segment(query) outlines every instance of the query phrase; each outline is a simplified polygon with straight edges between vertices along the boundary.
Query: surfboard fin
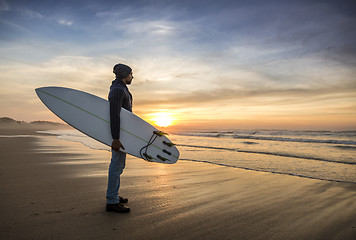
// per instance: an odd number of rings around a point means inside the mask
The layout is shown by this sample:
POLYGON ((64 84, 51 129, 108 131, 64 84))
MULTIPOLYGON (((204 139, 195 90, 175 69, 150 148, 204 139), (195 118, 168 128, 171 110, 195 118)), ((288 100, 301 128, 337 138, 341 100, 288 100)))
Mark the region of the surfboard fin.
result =
POLYGON ((150 161, 154 158, 153 157, 145 153, 143 153, 143 155, 145 158, 145 160, 150 161))
POLYGON ((163 161, 168 161, 170 160, 159 155, 157 155, 157 158, 163 161))
POLYGON ((163 149, 163 152, 169 155, 171 155, 171 152, 167 151, 168 150, 163 149))
POLYGON ((163 145, 164 144, 170 147, 176 145, 174 143, 163 141, 163 145))
POLYGON ((156 130, 158 131, 153 131, 153 133, 159 136, 167 135, 169 134, 162 131, 160 131, 156 130))

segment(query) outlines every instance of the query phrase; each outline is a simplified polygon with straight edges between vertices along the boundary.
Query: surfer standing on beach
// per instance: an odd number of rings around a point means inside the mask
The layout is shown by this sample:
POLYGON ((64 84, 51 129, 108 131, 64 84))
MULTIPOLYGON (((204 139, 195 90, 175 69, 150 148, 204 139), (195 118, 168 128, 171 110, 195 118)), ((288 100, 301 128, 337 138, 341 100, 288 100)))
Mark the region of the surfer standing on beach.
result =
POLYGON ((126 85, 130 85, 134 77, 133 76, 132 70, 129 66, 122 64, 116 64, 113 69, 113 73, 116 75, 116 79, 112 83, 108 97, 110 104, 110 121, 112 138, 114 139, 112 143, 112 156, 109 168, 107 192, 106 196, 107 202, 106 207, 106 211, 112 211, 122 213, 127 213, 131 209, 123 204, 128 202, 128 199, 119 196, 120 180, 120 176, 125 168, 126 158, 126 153, 120 151, 120 148, 124 150, 125 149, 120 140, 120 117, 121 107, 131 112, 132 112, 132 96, 126 85))

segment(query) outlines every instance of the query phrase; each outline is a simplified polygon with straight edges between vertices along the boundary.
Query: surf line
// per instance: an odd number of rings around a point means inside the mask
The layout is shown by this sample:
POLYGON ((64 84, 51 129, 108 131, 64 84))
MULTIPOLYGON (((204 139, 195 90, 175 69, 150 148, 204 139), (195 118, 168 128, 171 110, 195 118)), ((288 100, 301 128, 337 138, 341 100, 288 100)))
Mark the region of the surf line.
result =
MULTIPOLYGON (((40 89, 37 89, 37 91, 39 91, 52 97, 65 103, 69 105, 85 112, 109 124, 110 124, 110 122, 88 111, 67 101, 49 93, 44 91, 40 89)), ((133 136, 147 143, 149 142, 146 140, 128 131, 127 130, 120 127, 120 129, 133 136)), ((150 144, 162 151, 165 150, 153 144, 150 144)), ((172 156, 176 157, 178 160, 178 157, 172 154, 172 156)))
POLYGON ((356 182, 339 180, 335 179, 331 179, 315 177, 301 174, 284 172, 276 171, 270 171, 263 169, 257 169, 246 167, 233 165, 221 163, 217 163, 210 161, 205 160, 185 159, 180 159, 180 161, 187 161, 204 163, 222 166, 224 167, 228 167, 245 170, 252 171, 270 173, 274 174, 287 175, 297 177, 306 178, 310 179, 321 180, 325 181, 342 183, 351 184, 356 184, 356 182))
POLYGON ((243 150, 236 148, 237 149, 231 148, 216 147, 210 146, 205 146, 191 145, 179 144, 178 146, 194 148, 212 149, 217 150, 224 150, 229 151, 246 153, 259 154, 269 155, 276 156, 291 158, 295 158, 307 160, 311 160, 318 161, 334 163, 345 164, 354 165, 356 164, 355 162, 351 162, 334 160, 330 160, 321 158, 313 157, 301 156, 285 154, 281 153, 264 152, 245 150, 243 150))

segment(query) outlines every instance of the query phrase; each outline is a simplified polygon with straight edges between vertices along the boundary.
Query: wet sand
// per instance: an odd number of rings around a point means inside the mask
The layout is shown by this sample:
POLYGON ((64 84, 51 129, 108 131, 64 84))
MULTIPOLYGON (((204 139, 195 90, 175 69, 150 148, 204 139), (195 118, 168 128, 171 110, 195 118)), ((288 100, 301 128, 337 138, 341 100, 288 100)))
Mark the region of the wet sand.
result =
POLYGON ((356 239, 356 185, 323 181, 290 176, 244 170, 196 162, 180 161, 175 165, 154 164, 132 157, 128 157, 127 166, 122 177, 121 195, 129 198, 130 214, 105 213, 105 194, 110 153, 105 151, 93 150, 80 144, 57 139, 56 137, 37 134, 33 131, 8 131, 0 131, 0 145, 1 228, 0 239, 284 239, 356 239))

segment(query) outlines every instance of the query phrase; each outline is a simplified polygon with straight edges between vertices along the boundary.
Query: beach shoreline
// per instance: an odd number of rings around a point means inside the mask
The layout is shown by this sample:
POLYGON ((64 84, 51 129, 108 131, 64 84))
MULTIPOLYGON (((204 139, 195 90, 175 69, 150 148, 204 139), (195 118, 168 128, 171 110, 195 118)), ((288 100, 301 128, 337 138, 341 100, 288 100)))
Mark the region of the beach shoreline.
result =
POLYGON ((2 196, 1 207, 2 230, 0 234, 0 239, 109 239, 113 238, 128 239, 356 239, 356 184, 337 183, 291 176, 245 170, 198 162, 180 161, 175 165, 154 164, 132 157, 128 157, 127 166, 122 176, 121 194, 129 199, 129 206, 132 211, 128 214, 105 213, 105 194, 110 152, 91 149, 81 144, 57 139, 56 137, 38 133, 34 130, 9 129, 0 129, 1 189, 2 196))

